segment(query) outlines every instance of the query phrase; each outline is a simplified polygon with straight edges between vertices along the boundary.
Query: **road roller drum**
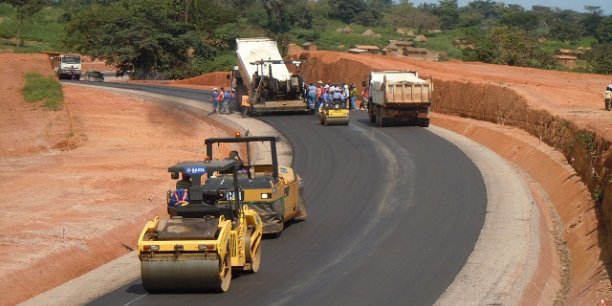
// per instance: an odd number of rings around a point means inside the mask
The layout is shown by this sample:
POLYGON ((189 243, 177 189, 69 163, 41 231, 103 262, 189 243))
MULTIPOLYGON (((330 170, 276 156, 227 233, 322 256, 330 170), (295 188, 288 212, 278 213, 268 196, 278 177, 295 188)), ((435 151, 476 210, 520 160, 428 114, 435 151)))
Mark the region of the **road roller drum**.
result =
POLYGON ((172 178, 178 177, 179 173, 188 174, 192 184, 183 194, 189 195, 180 202, 173 201, 168 197, 168 207, 171 217, 167 219, 156 218, 145 225, 138 240, 138 248, 143 286, 149 293, 166 292, 225 292, 229 289, 232 278, 232 270, 248 271, 254 273, 259 270, 261 257, 262 222, 257 212, 242 204, 241 197, 234 196, 242 193, 237 182, 237 163, 232 160, 220 161, 195 161, 181 162, 168 168, 172 178), (235 183, 233 192, 227 188, 219 188, 216 195, 207 192, 208 198, 204 199, 201 178, 220 173, 232 173, 235 183))
POLYGON ((144 288, 149 292, 190 292, 194 291, 199 292, 223 292, 228 291, 232 276, 231 267, 228 260, 223 262, 218 259, 216 254, 212 254, 203 258, 198 258, 202 255, 189 256, 185 256, 175 259, 170 256, 163 256, 159 258, 154 258, 142 260, 141 265, 142 280, 144 288))

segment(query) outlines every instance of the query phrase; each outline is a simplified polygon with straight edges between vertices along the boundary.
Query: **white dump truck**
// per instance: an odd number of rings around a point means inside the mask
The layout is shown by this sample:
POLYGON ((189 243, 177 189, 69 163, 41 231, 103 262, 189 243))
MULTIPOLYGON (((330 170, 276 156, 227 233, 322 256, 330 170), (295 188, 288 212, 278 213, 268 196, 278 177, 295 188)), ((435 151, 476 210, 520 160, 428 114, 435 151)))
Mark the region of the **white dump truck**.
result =
POLYGON ((56 71, 58 79, 69 79, 80 80, 82 68, 81 65, 81 57, 78 55, 65 55, 63 54, 59 56, 59 60, 57 64, 56 71))
POLYGON ((238 66, 234 67, 231 76, 232 86, 236 91, 236 96, 243 115, 268 113, 275 112, 302 111, 309 112, 308 105, 303 97, 304 87, 303 78, 298 74, 292 74, 286 65, 290 64, 298 66, 303 62, 298 60, 284 60, 281 56, 275 41, 266 37, 257 38, 242 38, 236 39, 237 45, 237 54, 238 66))
POLYGON ((433 87, 431 80, 426 80, 420 79, 417 72, 413 71, 379 71, 370 73, 369 82, 364 82, 364 86, 368 86, 370 91, 370 97, 368 103, 368 112, 370 121, 376 123, 379 127, 401 124, 415 125, 425 127, 429 126, 429 120, 428 115, 431 104, 431 98, 433 87))

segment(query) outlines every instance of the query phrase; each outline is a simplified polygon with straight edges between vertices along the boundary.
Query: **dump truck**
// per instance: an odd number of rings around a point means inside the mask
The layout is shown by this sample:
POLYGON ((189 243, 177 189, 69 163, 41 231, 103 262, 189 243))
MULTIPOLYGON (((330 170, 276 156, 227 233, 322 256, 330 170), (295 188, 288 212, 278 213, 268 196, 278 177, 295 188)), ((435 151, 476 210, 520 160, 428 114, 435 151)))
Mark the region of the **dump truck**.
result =
POLYGON ((423 127, 429 127, 429 120, 428 116, 431 103, 431 98, 433 87, 433 81, 420 79, 416 71, 373 71, 363 85, 369 87, 370 93, 370 97, 368 103, 368 113, 370 122, 376 123, 379 127, 401 124, 415 125, 423 127))
POLYGON ((244 116, 278 112, 312 112, 304 98, 304 82, 301 75, 291 73, 286 65, 294 65, 299 68, 302 61, 298 60, 284 60, 281 56, 275 41, 266 37, 236 39, 237 49, 236 53, 238 65, 232 70, 231 79, 232 88, 236 90, 236 98, 240 105, 240 110, 244 116))
POLYGON ((259 271, 261 255, 262 222, 257 212, 242 204, 243 192, 239 187, 236 160, 205 161, 186 161, 178 163, 168 168, 172 179, 177 179, 180 173, 188 179, 189 185, 177 186, 177 190, 168 190, 167 199, 169 218, 156 217, 151 221, 147 222, 138 239, 138 254, 141 264, 141 272, 143 285, 147 292, 194 292, 207 291, 225 292, 229 289, 232 278, 232 270, 247 271, 253 273, 259 271), (233 181, 233 188, 220 187, 214 190, 203 187, 202 181, 207 181, 220 173, 225 173, 226 180, 233 181))
MULTIPOLYGON (((238 179, 239 188, 243 191, 243 201, 246 206, 258 213, 263 223, 263 233, 278 236, 282 233, 286 222, 306 220, 307 215, 302 187, 302 178, 289 166, 279 165, 276 146, 276 138, 272 136, 243 136, 237 135, 236 137, 218 138, 209 138, 205 140, 207 158, 220 159, 239 160, 241 174, 238 179), (221 156, 218 149, 221 143, 232 147, 229 156, 221 156)), ((205 189, 215 190, 221 188, 233 188, 233 182, 221 175, 214 178, 209 178, 204 185, 205 189)))
POLYGON ((60 54, 56 66, 54 66, 55 73, 57 74, 58 79, 69 79, 80 80, 81 76, 82 67, 81 62, 81 57, 78 55, 60 54))

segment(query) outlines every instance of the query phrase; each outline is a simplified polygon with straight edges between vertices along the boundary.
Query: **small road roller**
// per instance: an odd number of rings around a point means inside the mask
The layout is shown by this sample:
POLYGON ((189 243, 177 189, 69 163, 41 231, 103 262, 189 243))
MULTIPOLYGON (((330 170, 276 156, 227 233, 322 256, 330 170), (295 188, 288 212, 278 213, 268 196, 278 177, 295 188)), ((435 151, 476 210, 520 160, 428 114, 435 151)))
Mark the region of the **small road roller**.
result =
POLYGON ((349 125, 349 117, 350 111, 346 107, 344 101, 339 100, 335 100, 329 103, 324 103, 320 110, 320 123, 327 126, 330 125, 349 125))
MULTIPOLYGON (((243 200, 245 205, 259 214, 263 223, 263 233, 279 236, 282 232, 286 223, 292 220, 299 221, 306 220, 307 216, 302 187, 302 179, 291 167, 279 165, 276 146, 276 138, 272 136, 247 136, 243 137, 237 133, 236 137, 218 138, 210 138, 205 140, 207 157, 213 159, 222 159, 237 160, 239 164, 239 171, 238 184, 244 195, 243 200), (221 144, 234 147, 228 156, 220 156, 214 149, 221 144)), ((234 188, 233 182, 222 174, 213 178, 209 178, 202 187, 211 193, 220 188, 234 188)))
POLYGON ((217 161, 189 161, 181 162, 168 168, 172 179, 178 179, 180 173, 184 179, 178 182, 176 190, 169 190, 167 194, 167 204, 170 217, 165 219, 156 218, 146 224, 140 235, 138 242, 138 252, 140 261, 143 286, 149 293, 166 292, 225 292, 229 289, 232 278, 232 270, 254 273, 259 271, 261 256, 262 223, 258 213, 242 204, 243 192, 237 183, 238 176, 236 160, 219 160, 217 161), (220 187, 215 190, 203 188, 202 181, 219 174, 224 172, 228 180, 234 180, 233 188, 220 187))

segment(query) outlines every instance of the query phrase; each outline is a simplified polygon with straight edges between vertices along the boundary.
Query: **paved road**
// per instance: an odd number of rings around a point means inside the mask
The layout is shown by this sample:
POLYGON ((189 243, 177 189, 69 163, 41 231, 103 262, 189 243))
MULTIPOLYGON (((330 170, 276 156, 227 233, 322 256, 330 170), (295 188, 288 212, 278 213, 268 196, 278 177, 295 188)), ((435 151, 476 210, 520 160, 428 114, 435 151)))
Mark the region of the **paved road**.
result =
MULTIPOLYGON (((235 277, 227 294, 178 294, 148 295, 137 280, 95 301, 89 305, 166 305, 170 304, 199 305, 206 303, 264 305, 432 305, 450 284, 464 265, 473 248, 483 225, 486 205, 486 190, 479 170, 459 149, 426 129, 413 127, 374 128, 370 125, 364 112, 354 111, 349 126, 326 127, 319 125, 314 115, 286 115, 260 118, 281 131, 293 145, 294 167, 304 178, 306 198, 310 220, 290 225, 280 238, 264 240, 261 273, 235 277)), ((186 98, 198 97, 207 102, 206 94, 196 90, 172 88, 173 94, 186 98)), ((168 94, 166 88, 156 88, 156 92, 168 94)))

